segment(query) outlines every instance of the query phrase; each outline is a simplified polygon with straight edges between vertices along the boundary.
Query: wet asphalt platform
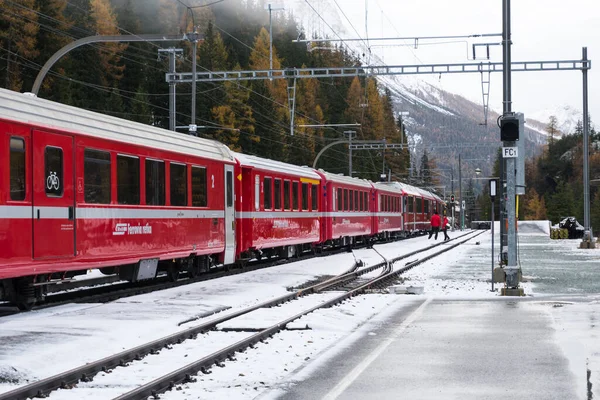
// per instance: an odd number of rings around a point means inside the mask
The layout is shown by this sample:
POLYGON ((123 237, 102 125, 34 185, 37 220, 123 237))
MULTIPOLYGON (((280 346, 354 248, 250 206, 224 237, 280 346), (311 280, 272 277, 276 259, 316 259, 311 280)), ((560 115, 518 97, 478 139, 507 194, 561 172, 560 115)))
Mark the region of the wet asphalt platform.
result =
POLYGON ((485 301, 462 300, 453 301, 420 299, 398 312, 388 323, 363 338, 358 346, 349 349, 331 360, 310 378, 290 387, 281 399, 538 399, 579 399, 585 391, 586 379, 584 368, 577 376, 569 368, 569 361, 553 337, 552 318, 538 305, 530 302, 506 299, 485 301))
MULTIPOLYGON (((600 324, 595 322, 600 320, 600 250, 579 250, 575 241, 552 241, 534 226, 529 233, 525 227, 519 237, 519 256, 526 280, 526 297, 477 296, 461 298, 426 294, 407 298, 384 320, 374 322, 358 337, 308 372, 301 372, 294 382, 265 398, 292 399, 531 399, 591 400, 600 398, 600 324)), ((491 239, 489 233, 463 261, 435 278, 459 280, 476 278, 483 284, 483 273, 489 276, 491 239)))

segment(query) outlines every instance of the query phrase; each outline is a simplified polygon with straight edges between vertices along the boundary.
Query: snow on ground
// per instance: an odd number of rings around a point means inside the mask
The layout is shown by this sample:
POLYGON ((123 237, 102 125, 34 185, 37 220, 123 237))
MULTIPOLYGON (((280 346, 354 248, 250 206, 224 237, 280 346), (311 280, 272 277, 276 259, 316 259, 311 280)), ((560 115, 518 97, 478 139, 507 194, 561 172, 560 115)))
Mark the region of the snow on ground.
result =
MULTIPOLYGON (((350 253, 314 259, 130 298, 104 305, 93 304, 69 305, 0 319, 0 393, 27 379, 38 379, 188 327, 205 322, 208 317, 177 327, 177 323, 195 316, 230 307, 225 313, 284 294, 287 287, 299 285, 323 275, 334 275, 347 271, 357 258, 370 265, 382 262, 382 257, 373 250, 361 249, 350 253)), ((427 297, 463 300, 481 299, 502 300, 497 291, 491 292, 491 234, 487 231, 438 259, 427 261, 405 274, 406 284, 424 287, 424 295, 414 296, 383 294, 371 294, 350 299, 339 306, 317 311, 294 322, 288 327, 311 329, 283 331, 265 343, 236 356, 237 361, 228 361, 225 368, 214 367, 211 374, 198 376, 197 381, 160 397, 167 399, 187 399, 210 398, 247 399, 281 393, 292 380, 307 377, 321 366, 334 354, 347 350, 376 324, 384 323, 392 313, 427 297)), ((573 372, 579 377, 584 367, 590 370, 590 381, 594 388, 600 388, 600 348, 598 320, 600 311, 600 250, 578 250, 576 240, 550 240, 547 232, 548 222, 519 224, 519 260, 527 281, 523 285, 529 304, 552 316, 556 329, 556 341, 570 361, 573 372)), ((77 390, 63 390, 51 395, 55 399, 106 398, 128 390, 136 385, 208 354, 225 344, 234 342, 250 334, 237 332, 211 332, 197 341, 189 341, 134 363, 123 376, 115 371, 97 376, 91 383, 80 383, 77 390)), ((434 244, 425 236, 374 247, 387 259, 434 244)), ((221 327, 258 327, 272 322, 272 314, 261 311, 221 327)), ((303 303, 291 303, 279 309, 291 314, 303 303)), ((413 256, 399 262, 400 267, 420 256, 413 256)), ((498 224, 496 224, 496 260, 498 252, 498 224)), ((449 232, 453 238, 466 232, 449 232)), ((303 301, 310 302, 317 298, 312 296, 303 301)))
MULTIPOLYGON (((187 328, 193 324, 177 325, 185 320, 229 307, 237 309, 262 302, 288 293, 286 288, 301 284, 323 275, 336 275, 350 269, 356 260, 351 253, 312 259, 280 266, 193 284, 125 299, 106 304, 72 304, 0 318, 0 392, 8 390, 15 383, 44 378, 83 364, 187 328), (64 358, 64 354, 74 355, 64 358)), ((209 318, 194 321, 199 324, 209 318)))
MULTIPOLYGON (((299 285, 322 276, 333 276, 346 271, 354 265, 356 259, 361 259, 366 266, 382 262, 382 257, 372 250, 362 249, 355 252, 311 259, 270 268, 128 298, 106 304, 72 304, 6 317, 0 319, 0 392, 7 391, 16 384, 44 378, 115 353, 210 320, 211 317, 201 318, 194 322, 178 326, 180 322, 229 308, 225 313, 235 311, 288 293, 287 288, 299 285), (63 357, 68 353, 72 357, 63 357)), ((398 255, 414 250, 423 237, 390 244, 398 255)))

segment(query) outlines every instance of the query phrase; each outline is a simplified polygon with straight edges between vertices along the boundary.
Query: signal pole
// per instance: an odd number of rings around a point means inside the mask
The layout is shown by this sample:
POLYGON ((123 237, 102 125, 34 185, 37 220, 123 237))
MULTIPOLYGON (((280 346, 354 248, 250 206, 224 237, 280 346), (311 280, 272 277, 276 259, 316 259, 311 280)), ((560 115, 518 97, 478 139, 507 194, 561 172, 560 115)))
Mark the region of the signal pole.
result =
MULTIPOLYGON (((519 278, 517 261, 516 244, 516 176, 515 172, 516 158, 512 156, 506 158, 505 166, 506 192, 505 200, 506 216, 508 220, 507 239, 507 264, 504 269, 506 278, 506 287, 502 289, 502 295, 514 295, 518 296, 523 295, 523 289, 519 287, 519 278)), ((512 110, 511 87, 511 27, 510 0, 503 0, 503 38, 502 42, 503 46, 503 119, 514 117, 512 110)), ((516 148, 516 141, 503 141, 503 148, 516 148)), ((519 133, 517 129, 516 139, 518 140, 519 133)), ((503 151, 503 158, 507 154, 503 151)), ((504 129, 501 127, 502 134, 504 129)))

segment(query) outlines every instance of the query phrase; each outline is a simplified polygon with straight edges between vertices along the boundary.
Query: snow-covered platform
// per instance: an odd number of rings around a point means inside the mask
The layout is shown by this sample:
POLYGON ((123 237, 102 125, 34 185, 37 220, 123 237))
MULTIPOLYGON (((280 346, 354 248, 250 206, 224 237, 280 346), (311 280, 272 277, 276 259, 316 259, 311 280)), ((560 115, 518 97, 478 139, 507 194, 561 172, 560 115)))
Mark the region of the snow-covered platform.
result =
POLYGON ((420 297, 392 314, 385 323, 374 325, 369 332, 309 374, 307 378, 281 392, 282 399, 461 399, 587 399, 586 358, 574 347, 568 356, 558 341, 553 320, 548 310, 553 305, 507 299, 499 301, 487 300, 445 300, 420 297))
POLYGON ((310 398, 335 399, 575 399, 586 400, 600 396, 600 273, 600 250, 578 250, 578 240, 549 240, 548 222, 522 224, 519 231, 519 256, 526 280, 523 284, 527 296, 520 298, 499 296, 497 290, 491 293, 491 234, 486 233, 469 248, 459 250, 446 263, 432 262, 410 272, 408 283, 425 287, 424 294, 419 296, 397 295, 400 299, 335 348, 326 350, 317 362, 302 369, 287 384, 259 398, 298 399, 310 398))

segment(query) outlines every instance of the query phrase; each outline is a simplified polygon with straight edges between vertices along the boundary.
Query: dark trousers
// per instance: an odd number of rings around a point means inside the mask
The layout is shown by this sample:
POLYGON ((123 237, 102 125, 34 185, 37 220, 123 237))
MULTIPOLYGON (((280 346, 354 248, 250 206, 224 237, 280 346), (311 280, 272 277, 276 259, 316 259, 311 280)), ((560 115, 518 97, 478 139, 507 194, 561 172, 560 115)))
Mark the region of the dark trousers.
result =
POLYGON ((450 240, 450 238, 447 234, 447 227, 444 227, 443 230, 444 236, 444 240, 450 240))
POLYGON ((439 231, 439 227, 431 227, 430 233, 429 234, 429 238, 427 239, 430 239, 435 232, 435 240, 437 240, 438 235, 439 231))

